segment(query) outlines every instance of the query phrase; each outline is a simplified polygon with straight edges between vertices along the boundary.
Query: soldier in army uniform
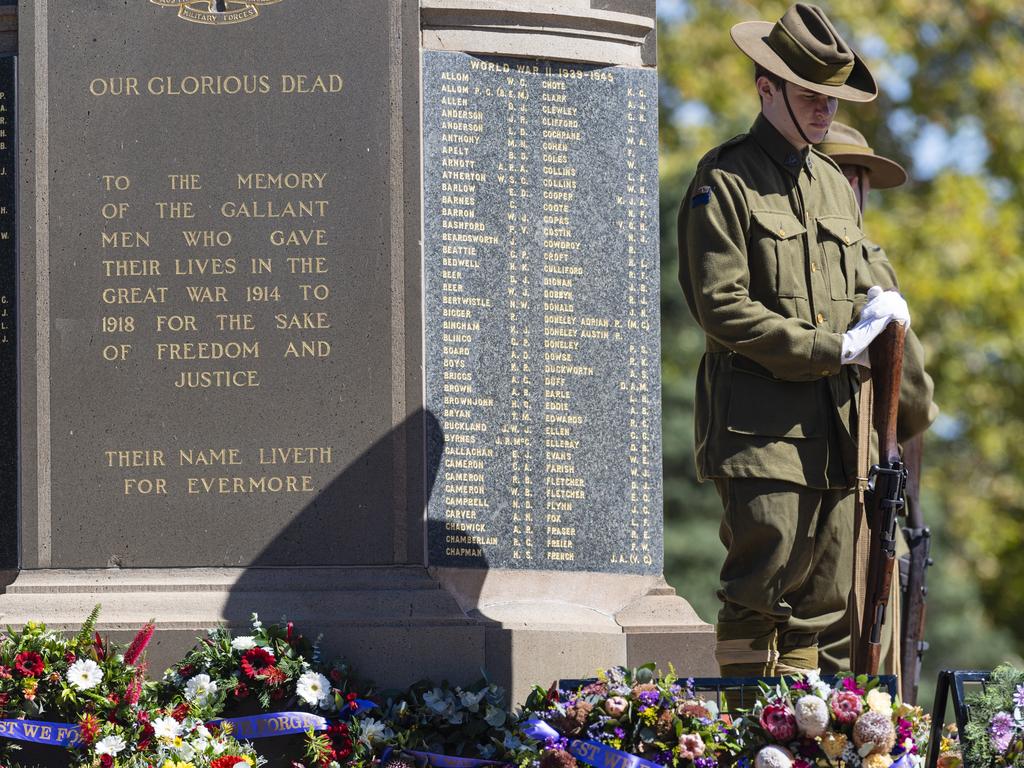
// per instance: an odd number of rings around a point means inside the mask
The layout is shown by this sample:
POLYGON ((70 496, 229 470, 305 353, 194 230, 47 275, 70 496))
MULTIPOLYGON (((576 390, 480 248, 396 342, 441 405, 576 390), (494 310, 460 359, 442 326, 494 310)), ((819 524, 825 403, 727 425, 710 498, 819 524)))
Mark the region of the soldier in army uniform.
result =
MULTIPOLYGON (((863 212, 871 189, 888 189, 902 186, 908 179, 905 169, 891 159, 876 154, 860 132, 840 122, 833 122, 828 134, 816 148, 836 162, 847 179, 863 212)), ((938 408, 933 399, 934 385, 924 366, 924 348, 912 329, 907 331, 905 344, 898 415, 897 438, 901 444, 926 431, 938 415, 938 408)), ((823 673, 832 674, 850 669, 851 616, 856 612, 848 610, 847 615, 820 636, 820 666, 823 673)), ((862 257, 874 283, 887 290, 900 290, 895 271, 881 247, 866 237, 862 241, 862 257)), ((891 636, 895 621, 887 620, 883 627, 883 660, 888 671, 894 673, 893 645, 891 636)), ((872 442, 871 464, 877 460, 877 435, 872 442)), ((902 555, 907 548, 900 536, 897 540, 897 554, 902 555)), ((897 602, 890 600, 890 611, 897 602)))
POLYGON ((714 480, 724 506, 720 535, 728 551, 722 568, 716 654, 723 676, 756 676, 817 668, 819 634, 843 616, 851 584, 854 486, 856 481, 857 369, 871 340, 890 320, 910 324, 907 306, 897 292, 887 291, 867 302, 870 274, 861 267, 861 217, 853 192, 836 164, 812 148, 829 130, 839 99, 864 102, 878 95, 873 77, 820 8, 798 2, 777 22, 744 22, 731 29, 734 42, 753 62, 761 109, 751 129, 708 153, 700 162, 679 214, 680 281, 690 310, 706 334, 706 349, 698 372, 695 421, 698 478, 714 480))

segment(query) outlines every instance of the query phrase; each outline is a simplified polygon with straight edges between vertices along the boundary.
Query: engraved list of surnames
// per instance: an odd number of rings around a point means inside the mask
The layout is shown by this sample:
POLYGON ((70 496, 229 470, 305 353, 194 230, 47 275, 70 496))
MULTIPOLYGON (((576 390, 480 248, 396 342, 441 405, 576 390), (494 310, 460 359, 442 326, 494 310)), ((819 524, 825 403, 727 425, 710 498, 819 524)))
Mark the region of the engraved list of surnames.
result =
POLYGON ((426 317, 427 405, 440 424, 428 443, 441 468, 428 505, 430 562, 434 565, 660 573, 662 565, 656 75, 652 71, 542 61, 482 58, 461 53, 424 52, 424 244, 426 317))
POLYGON ((51 250, 49 291, 53 478, 51 525, 55 560, 68 565, 205 565, 382 562, 392 557, 391 543, 374 519, 391 498, 379 466, 363 458, 391 427, 390 405, 373 394, 389 382, 391 358, 387 238, 387 92, 366 72, 386 71, 387 37, 383 16, 358 32, 347 31, 331 4, 290 4, 249 24, 211 28, 182 22, 149 2, 77 15, 70 0, 61 0, 49 45, 61 52, 50 74, 51 250), (361 461, 361 477, 346 479, 346 469, 361 461), (152 30, 144 38, 125 37, 128 28, 152 30), (352 541, 349 530, 368 530, 367 539, 352 541), (137 534, 159 529, 163 536, 137 534))

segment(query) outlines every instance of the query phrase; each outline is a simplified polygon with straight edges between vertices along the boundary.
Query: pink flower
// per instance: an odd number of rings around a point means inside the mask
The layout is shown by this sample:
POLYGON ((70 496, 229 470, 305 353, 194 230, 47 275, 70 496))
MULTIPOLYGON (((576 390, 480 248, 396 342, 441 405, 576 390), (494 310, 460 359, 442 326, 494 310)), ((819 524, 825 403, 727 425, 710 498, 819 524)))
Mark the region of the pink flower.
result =
POLYGON ((856 694, 847 690, 842 690, 834 693, 830 701, 830 705, 834 716, 839 723, 845 725, 853 724, 857 719, 863 708, 863 700, 856 694))
POLYGON ((794 739, 797 733, 797 723, 794 713, 785 703, 777 702, 765 705, 760 717, 760 726, 777 742, 786 743, 794 739))
POLYGON ((694 760, 704 754, 705 749, 705 745, 700 735, 695 733, 690 734, 684 734, 679 737, 679 745, 680 748, 679 755, 680 759, 694 760))

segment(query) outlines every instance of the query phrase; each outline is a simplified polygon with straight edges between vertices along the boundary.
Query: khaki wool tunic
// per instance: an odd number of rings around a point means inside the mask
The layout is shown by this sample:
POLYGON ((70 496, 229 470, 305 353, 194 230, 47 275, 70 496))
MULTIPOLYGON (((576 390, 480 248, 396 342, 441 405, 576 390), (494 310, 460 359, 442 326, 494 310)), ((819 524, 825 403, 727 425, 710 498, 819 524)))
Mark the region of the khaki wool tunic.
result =
POLYGON ((856 482, 857 366, 840 364, 842 337, 864 303, 872 279, 864 258, 860 212, 849 184, 832 160, 813 149, 800 153, 760 114, 750 131, 712 150, 701 161, 679 212, 680 281, 691 312, 706 334, 706 350, 698 372, 695 409, 696 461, 699 478, 759 478, 788 481, 814 489, 852 488, 856 482))

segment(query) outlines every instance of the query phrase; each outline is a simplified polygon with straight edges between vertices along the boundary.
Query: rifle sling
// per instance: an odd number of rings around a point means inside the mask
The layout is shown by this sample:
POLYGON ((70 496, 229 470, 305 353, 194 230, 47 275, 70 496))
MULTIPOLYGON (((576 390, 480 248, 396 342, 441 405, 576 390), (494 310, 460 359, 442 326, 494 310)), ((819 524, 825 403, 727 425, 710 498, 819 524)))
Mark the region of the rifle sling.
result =
POLYGON ((867 488, 870 463, 872 425, 873 421, 872 406, 872 382, 870 376, 870 369, 860 368, 862 383, 859 392, 859 409, 857 468, 857 481, 854 526, 855 544, 853 566, 853 609, 851 613, 851 651, 855 656, 855 651, 860 645, 860 631, 862 626, 867 590, 867 569, 869 560, 870 540, 865 511, 865 501, 864 494, 867 488))

